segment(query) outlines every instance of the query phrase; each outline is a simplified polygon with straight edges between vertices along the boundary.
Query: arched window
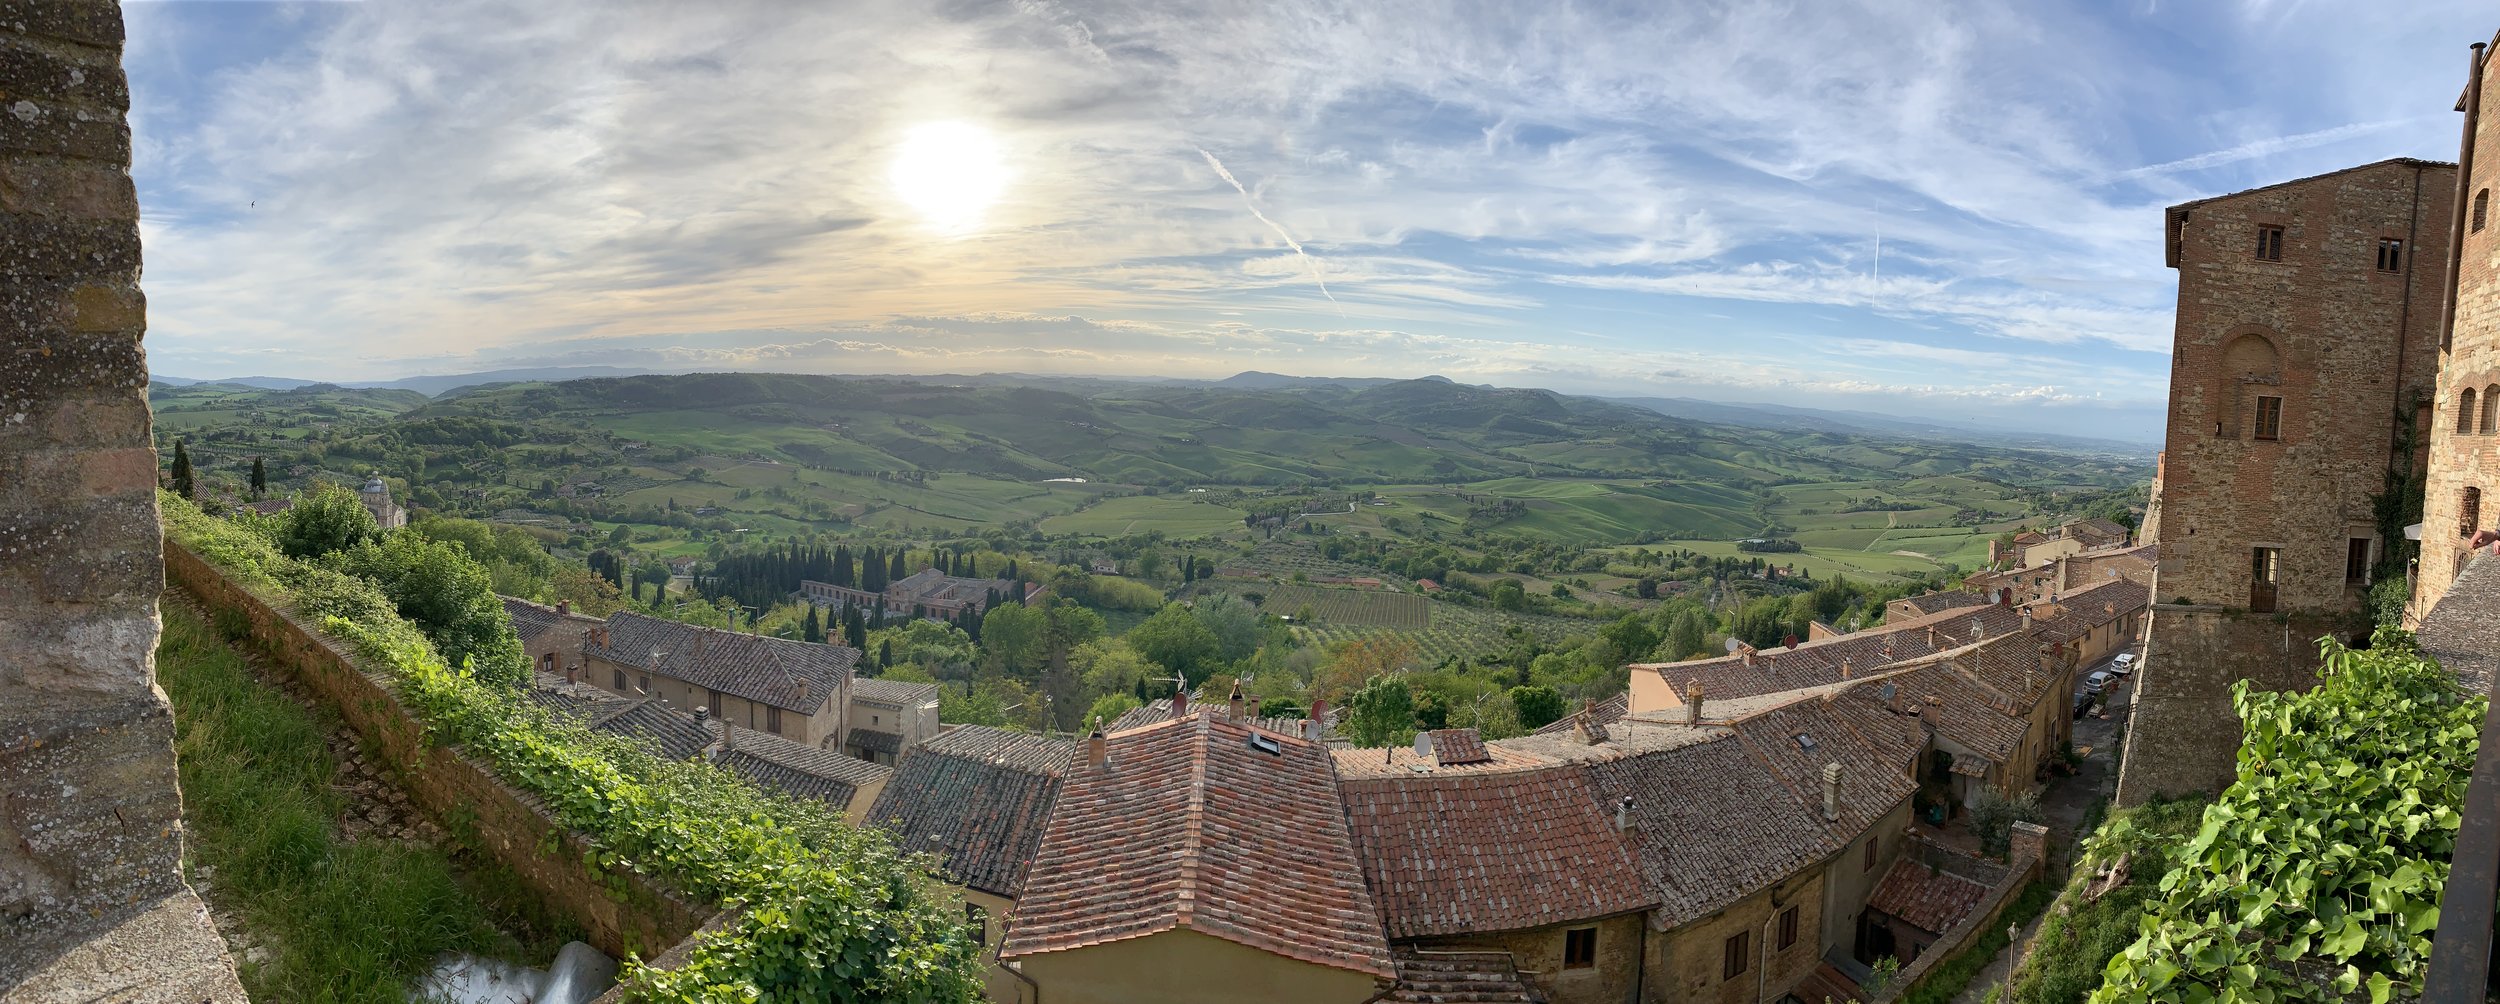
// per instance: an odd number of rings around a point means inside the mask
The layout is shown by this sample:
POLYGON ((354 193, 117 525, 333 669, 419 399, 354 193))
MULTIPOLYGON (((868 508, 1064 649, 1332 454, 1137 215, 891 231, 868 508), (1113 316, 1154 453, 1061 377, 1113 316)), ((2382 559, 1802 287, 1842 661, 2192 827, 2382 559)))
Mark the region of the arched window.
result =
POLYGON ((2279 438, 2283 415, 2279 353, 2267 336, 2252 332, 2237 336, 2227 343, 2222 354, 2222 385, 2217 399, 2220 405, 2216 418, 2215 436, 2225 438, 2270 440, 2279 438))
POLYGON ((2477 392, 2471 388, 2467 388, 2460 394, 2455 429, 2459 433, 2473 433, 2476 429, 2479 416, 2477 408, 2477 392))
POLYGON ((2477 487, 2468 487, 2463 490, 2459 512, 2459 536, 2463 538, 2472 538, 2480 521, 2481 490, 2477 487))
POLYGON ((2471 218, 2470 232, 2480 232, 2485 226, 2488 212, 2489 188, 2476 192, 2473 200, 2471 218))

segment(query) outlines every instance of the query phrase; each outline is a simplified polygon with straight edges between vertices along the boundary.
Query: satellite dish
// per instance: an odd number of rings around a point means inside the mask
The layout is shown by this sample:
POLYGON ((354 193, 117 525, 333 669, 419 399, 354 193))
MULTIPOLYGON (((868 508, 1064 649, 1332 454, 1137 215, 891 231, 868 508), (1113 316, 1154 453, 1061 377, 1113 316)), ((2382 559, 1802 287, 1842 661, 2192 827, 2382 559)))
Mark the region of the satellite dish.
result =
POLYGON ((1736 654, 1741 648, 1743 643, 1737 638, 1730 637, 1725 640, 1725 649, 1728 654, 1736 654))

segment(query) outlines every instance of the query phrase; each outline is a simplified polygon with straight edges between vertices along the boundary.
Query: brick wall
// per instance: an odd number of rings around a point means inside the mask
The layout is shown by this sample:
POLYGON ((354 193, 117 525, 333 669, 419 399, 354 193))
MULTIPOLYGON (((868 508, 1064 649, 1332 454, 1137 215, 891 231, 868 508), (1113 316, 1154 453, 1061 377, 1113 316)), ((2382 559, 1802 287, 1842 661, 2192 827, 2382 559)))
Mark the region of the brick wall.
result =
POLYGON ((0 996, 12 1000, 91 999, 152 1000, 239 994, 230 963, 180 874, 182 835, 170 714, 154 682, 160 535, 144 354, 138 211, 132 179, 120 12, 109 0, 0 0, 0 947, 0 996))
POLYGON ((2471 543, 2471 531, 2500 527, 2500 431, 2485 427, 2490 390, 2500 385, 2500 207, 2487 207, 2485 226, 2475 231, 2471 215, 2474 198, 2500 187, 2500 106, 2500 72, 2486 62, 2478 68, 2483 81, 2478 108, 2470 110, 2468 149, 2460 153, 2471 160, 2463 186, 2465 215, 2459 246, 2449 349, 2443 354, 2430 433, 2422 544, 2413 612, 2417 617, 2431 609, 2448 590, 2471 543), (2482 492, 2480 514, 2467 525, 2461 502, 2469 486, 2482 492), (2463 395, 2471 387, 2477 396, 2476 415, 2459 416, 2463 395))
POLYGON ((250 625, 250 643, 336 707, 351 727, 381 750, 414 802, 449 831, 496 857, 531 885, 550 909, 572 918, 589 932, 587 941, 611 955, 655 955, 697 929, 714 912, 680 898, 647 878, 619 869, 594 871, 581 860, 588 843, 556 822, 538 799, 501 784, 486 766, 458 750, 429 744, 422 727, 400 702, 388 673, 314 632, 173 542, 166 542, 165 568, 172 581, 214 611, 240 614, 250 625), (540 852, 555 833, 561 849, 551 855, 540 852))
POLYGON ((2389 161, 2172 208, 2166 220, 2169 257, 2180 274, 2168 426, 2156 499, 2160 516, 2148 650, 2118 790, 2121 803, 2228 782, 2238 737, 2229 712, 2229 684, 2244 677, 2272 687, 2306 685, 2320 633, 2352 634, 2364 584, 2346 577, 2349 540, 2366 539, 2373 559, 2389 544, 2378 536, 2371 496, 2383 490, 2401 413, 2432 392, 2438 365, 2437 337, 2456 170, 2420 161, 2389 161), (2255 548, 2275 550, 2273 611, 2249 615, 2264 602, 2252 587, 2255 548), (2258 438, 2259 398, 2280 399, 2279 439, 2258 438), (2279 262, 2256 255, 2261 227, 2281 227, 2279 262), (2405 241, 2401 269, 2378 268, 2382 239, 2405 241))

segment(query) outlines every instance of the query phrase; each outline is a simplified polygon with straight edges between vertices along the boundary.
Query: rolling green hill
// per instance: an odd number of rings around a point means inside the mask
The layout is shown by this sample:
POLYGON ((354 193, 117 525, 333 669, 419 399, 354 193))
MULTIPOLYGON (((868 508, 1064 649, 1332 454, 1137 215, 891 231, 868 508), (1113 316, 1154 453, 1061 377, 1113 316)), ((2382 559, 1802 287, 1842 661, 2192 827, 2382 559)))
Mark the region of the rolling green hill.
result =
POLYGON ((939 535, 1020 526, 1051 536, 1251 537, 1254 509, 1317 527, 1403 539, 1458 533, 1590 546, 1661 540, 1728 541, 1761 534, 1793 535, 1823 560, 1876 573, 1968 559, 2003 525, 2052 512, 2063 495, 2127 486, 2150 475, 2145 459, 1706 424, 1614 402, 1530 389, 1475 387, 1443 380, 1307 381, 1272 387, 1125 383, 1026 385, 990 378, 968 381, 723 373, 480 385, 430 399, 411 391, 313 385, 279 392, 223 383, 153 389, 161 433, 185 438, 209 485, 230 485, 252 455, 267 455, 279 491, 313 477, 356 477, 375 469, 401 481, 416 505, 487 517, 518 510, 603 532, 619 524, 668 527, 682 549, 706 533, 788 534, 820 529, 939 535), (1291 499, 1334 492, 1331 511, 1302 514, 1291 499))

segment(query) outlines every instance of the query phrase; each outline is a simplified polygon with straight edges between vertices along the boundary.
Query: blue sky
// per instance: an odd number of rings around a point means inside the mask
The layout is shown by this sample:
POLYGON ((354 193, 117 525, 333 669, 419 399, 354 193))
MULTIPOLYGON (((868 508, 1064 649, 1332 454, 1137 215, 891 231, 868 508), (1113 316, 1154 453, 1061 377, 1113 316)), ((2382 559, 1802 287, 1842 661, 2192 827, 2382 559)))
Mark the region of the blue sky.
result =
POLYGON ((2473 2, 1779 3, 1482 4, 1076 2, 790 4, 374 3, 136 2, 126 5, 154 370, 171 375, 374 379, 545 364, 854 373, 1026 372, 1217 377, 1248 369, 1314 375, 1420 376, 1625 396, 1680 396, 1878 411, 2146 441, 2159 436, 2176 277, 2160 264, 2162 206, 2397 155, 2454 160, 2467 44, 2491 37, 2490 10, 2473 2))

